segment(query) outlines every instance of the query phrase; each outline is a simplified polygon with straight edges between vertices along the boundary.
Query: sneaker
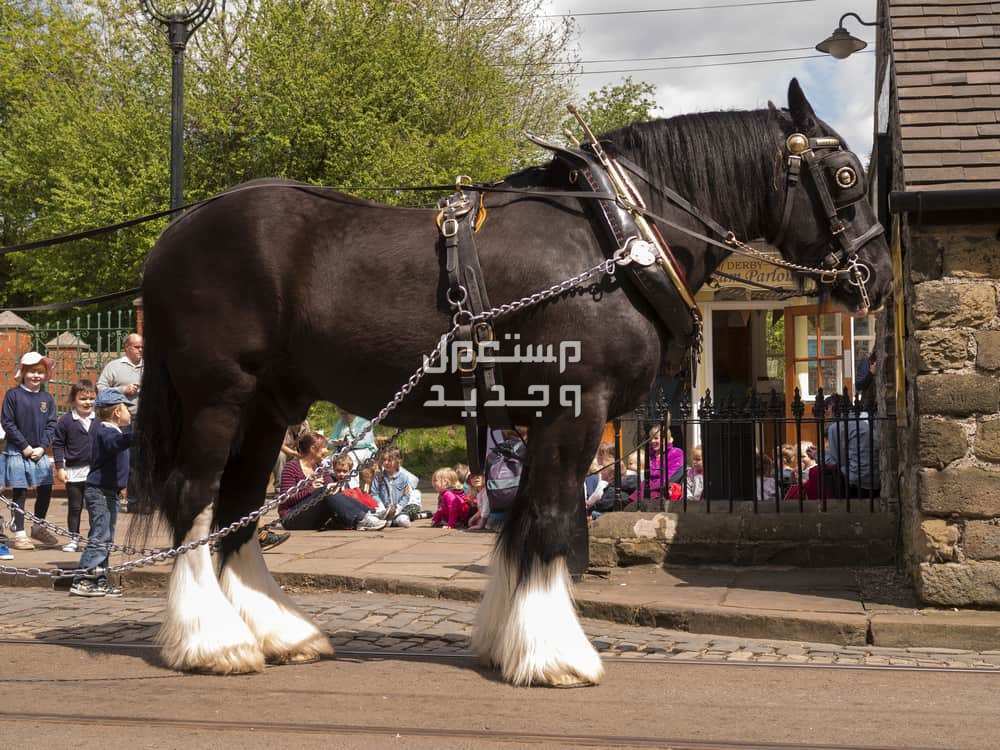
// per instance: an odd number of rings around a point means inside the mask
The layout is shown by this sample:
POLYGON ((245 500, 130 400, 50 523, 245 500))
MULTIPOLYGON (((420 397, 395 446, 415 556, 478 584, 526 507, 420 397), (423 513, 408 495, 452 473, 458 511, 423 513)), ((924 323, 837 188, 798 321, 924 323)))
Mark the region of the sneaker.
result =
POLYGON ((98 583, 91 579, 85 578, 74 582, 69 591, 70 595, 85 597, 102 597, 107 595, 107 591, 99 587, 98 583))
POLYGON ((77 542, 75 540, 71 540, 71 541, 62 547, 61 550, 68 553, 75 553, 79 551, 79 547, 77 542))
POLYGON ((417 519, 429 519, 433 517, 433 513, 428 510, 426 511, 421 511, 415 515, 417 519))
POLYGON ((266 528, 263 528, 258 531, 258 540, 262 551, 270 549, 278 546, 286 541, 290 538, 291 534, 287 532, 280 534, 266 528))
POLYGON ((123 594, 123 590, 119 587, 112 585, 106 578, 102 578, 97 583, 96 587, 98 591, 103 592, 101 595, 111 598, 120 598, 123 594))
POLYGON ((36 549, 36 547, 27 536, 15 536, 15 537, 11 545, 15 550, 27 551, 36 549))
POLYGON ((0 560, 10 560, 15 559, 9 548, 6 544, 0 544, 0 560))
POLYGON ((374 531, 384 529, 388 523, 384 520, 379 518, 373 514, 367 513, 358 523, 355 528, 359 531, 374 531))
POLYGON ((405 528, 409 528, 411 524, 411 520, 409 516, 404 513, 397 516, 394 520, 393 525, 398 527, 405 528))
POLYGON ((60 546, 60 539, 47 529, 41 526, 33 525, 31 531, 31 538, 39 544, 37 546, 44 548, 54 548, 60 546))

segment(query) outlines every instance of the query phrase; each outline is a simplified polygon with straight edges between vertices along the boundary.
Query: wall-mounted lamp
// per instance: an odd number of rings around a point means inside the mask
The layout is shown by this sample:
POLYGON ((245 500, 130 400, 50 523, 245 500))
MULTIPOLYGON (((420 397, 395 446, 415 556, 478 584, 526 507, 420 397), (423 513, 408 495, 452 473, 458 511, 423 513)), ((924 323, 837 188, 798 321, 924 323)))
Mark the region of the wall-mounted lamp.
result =
POLYGON ((844 27, 844 20, 851 16, 864 26, 879 26, 878 22, 864 22, 856 13, 850 12, 844 14, 840 19, 838 26, 831 35, 816 46, 817 51, 829 54, 837 59, 845 59, 855 52, 862 50, 867 46, 866 42, 850 34, 844 27))

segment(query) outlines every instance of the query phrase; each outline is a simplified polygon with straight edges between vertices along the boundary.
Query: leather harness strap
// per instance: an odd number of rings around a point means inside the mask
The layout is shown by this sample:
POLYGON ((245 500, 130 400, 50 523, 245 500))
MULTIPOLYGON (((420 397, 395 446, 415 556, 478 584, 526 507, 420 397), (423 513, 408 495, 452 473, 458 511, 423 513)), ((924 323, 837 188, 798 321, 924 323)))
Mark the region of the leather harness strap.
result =
POLYGON ((466 346, 456 350, 458 375, 464 402, 473 406, 463 414, 470 469, 473 473, 482 473, 485 456, 486 425, 507 426, 511 423, 505 408, 497 406, 480 407, 502 382, 500 370, 493 361, 477 361, 478 342, 494 339, 495 335, 492 325, 488 322, 472 323, 473 318, 491 307, 474 239, 474 233, 481 224, 481 193, 462 186, 459 191, 441 201, 440 225, 445 247, 445 264, 449 285, 447 297, 455 312, 454 319, 459 326, 454 340, 466 346))

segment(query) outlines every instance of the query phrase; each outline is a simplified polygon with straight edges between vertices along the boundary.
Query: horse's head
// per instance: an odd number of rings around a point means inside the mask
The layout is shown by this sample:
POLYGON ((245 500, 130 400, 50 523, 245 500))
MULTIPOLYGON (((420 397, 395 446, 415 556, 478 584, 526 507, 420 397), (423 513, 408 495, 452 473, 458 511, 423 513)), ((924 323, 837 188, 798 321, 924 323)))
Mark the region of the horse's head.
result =
POLYGON ((817 117, 795 78, 789 86, 787 113, 773 108, 782 129, 782 160, 784 171, 784 186, 776 207, 776 228, 771 239, 786 259, 797 264, 827 271, 827 275, 818 279, 820 288, 853 311, 864 313, 881 307, 890 290, 892 274, 888 246, 882 229, 867 198, 866 174, 858 158, 831 127, 817 117))

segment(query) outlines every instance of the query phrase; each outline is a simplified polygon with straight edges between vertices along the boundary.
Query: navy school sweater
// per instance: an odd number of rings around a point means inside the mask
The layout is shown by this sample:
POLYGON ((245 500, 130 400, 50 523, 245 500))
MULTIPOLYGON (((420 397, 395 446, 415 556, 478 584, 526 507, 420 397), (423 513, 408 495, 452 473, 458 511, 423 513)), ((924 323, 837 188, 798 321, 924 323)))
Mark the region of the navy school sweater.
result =
POLYGON ((0 424, 5 432, 8 448, 14 448, 19 453, 29 446, 48 448, 53 438, 57 419, 55 401, 47 391, 31 392, 21 387, 14 387, 6 392, 0 412, 0 424))
POLYGON ((84 430, 83 422, 74 419, 72 410, 60 417, 56 425, 52 442, 53 454, 56 467, 76 467, 88 465, 91 461, 92 447, 91 433, 99 423, 95 416, 91 424, 91 431, 84 430))
POLYGON ((114 492, 127 486, 129 474, 129 450, 133 441, 133 433, 130 425, 121 431, 105 424, 96 421, 92 424, 90 433, 92 447, 90 463, 90 471, 87 478, 87 485, 114 492))

